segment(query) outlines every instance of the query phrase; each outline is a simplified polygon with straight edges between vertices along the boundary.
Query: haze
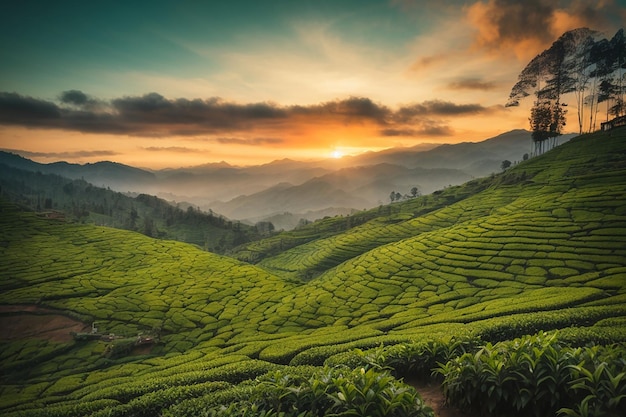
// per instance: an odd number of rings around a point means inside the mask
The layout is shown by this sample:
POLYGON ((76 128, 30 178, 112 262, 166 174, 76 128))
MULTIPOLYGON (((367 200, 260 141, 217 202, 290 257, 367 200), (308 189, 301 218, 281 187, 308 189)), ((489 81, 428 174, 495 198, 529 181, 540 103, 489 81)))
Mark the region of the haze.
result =
POLYGON ((3 7, 6 18, 0 32, 0 147, 43 163, 61 160, 80 163, 108 160, 147 168, 181 167, 223 161, 239 165, 255 165, 286 157, 301 160, 339 157, 401 146, 478 141, 514 129, 528 128, 528 107, 507 108, 503 106, 521 68, 567 30, 586 26, 611 35, 626 19, 624 1, 519 1, 507 0, 469 1, 352 0, 340 1, 121 2, 13 2, 3 7))

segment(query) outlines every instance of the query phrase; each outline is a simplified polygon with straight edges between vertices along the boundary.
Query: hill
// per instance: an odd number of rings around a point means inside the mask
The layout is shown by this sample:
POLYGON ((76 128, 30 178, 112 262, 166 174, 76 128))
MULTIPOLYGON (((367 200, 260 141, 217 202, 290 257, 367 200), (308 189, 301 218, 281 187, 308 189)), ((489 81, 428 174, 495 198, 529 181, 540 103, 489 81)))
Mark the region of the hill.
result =
MULTIPOLYGON (((342 214, 378 206, 389 200, 389 194, 393 191, 408 194, 412 187, 417 187, 421 193, 428 194, 452 184, 456 184, 472 179, 469 175, 455 169, 431 169, 415 168, 411 169, 396 165, 386 164, 345 168, 309 180, 299 185, 294 185, 282 183, 270 188, 251 195, 243 195, 225 203, 215 202, 210 205, 217 211, 226 215, 243 221, 258 218, 265 219, 269 216, 286 212, 295 213, 297 217, 312 221, 322 217, 315 214, 333 207, 333 214, 342 214)), ((276 228, 289 230, 294 227, 284 227, 279 222, 276 228)))
POLYGON ((155 175, 148 171, 126 165, 108 161, 104 161, 91 164, 75 164, 64 162, 58 162, 47 164, 41 164, 12 153, 0 151, 0 164, 10 167, 32 172, 39 172, 45 174, 53 174, 72 179, 81 179, 97 186, 108 187, 123 192, 140 190, 149 188, 155 183, 156 179, 155 175))
POLYGON ((94 186, 81 178, 73 180, 54 174, 47 174, 20 169, 0 163, 0 196, 25 208, 52 216, 83 223, 89 223, 141 232, 145 235, 162 239, 172 239, 194 244, 206 250, 223 253, 233 247, 249 241, 259 239, 262 235, 256 227, 234 222, 218 214, 211 212, 203 212, 185 203, 171 203, 157 197, 143 194, 133 196, 94 186))
MULTIPOLYGON (((409 168, 422 168, 431 169, 436 168, 457 169, 471 176, 478 177, 489 175, 500 170, 502 160, 509 160, 513 162, 522 160, 524 155, 531 152, 531 134, 528 130, 517 129, 477 142, 464 142, 456 144, 444 144, 425 150, 421 146, 405 149, 395 149, 363 155, 353 158, 361 165, 373 165, 384 163, 399 165, 409 168)), ((559 137, 559 143, 564 143, 576 135, 570 133, 559 137)))
MULTIPOLYGON (((50 315, 49 309, 122 336, 144 331, 161 338, 151 350, 113 341, 54 341, 42 334, 14 336, 2 341, 2 379, 0 409, 6 416, 36 415, 204 415, 213 407, 300 390, 308 380, 331 391, 343 380, 392 387, 395 393, 411 391, 375 370, 390 366, 399 374, 417 369, 427 356, 433 365, 450 360, 475 346, 558 329, 563 346, 626 341, 626 130, 580 136, 546 154, 523 162, 503 173, 445 189, 440 192, 343 217, 330 218, 239 248, 235 256, 257 261, 257 265, 201 251, 183 243, 154 240, 136 233, 43 218, 2 203, 0 255, 1 286, 0 303, 14 317, 34 314, 19 306, 46 308, 36 314, 50 315), (360 371, 340 371, 339 363, 365 367, 360 371), (426 356, 435 346, 442 353, 426 356)), ((281 401, 292 401, 287 393, 281 401)))

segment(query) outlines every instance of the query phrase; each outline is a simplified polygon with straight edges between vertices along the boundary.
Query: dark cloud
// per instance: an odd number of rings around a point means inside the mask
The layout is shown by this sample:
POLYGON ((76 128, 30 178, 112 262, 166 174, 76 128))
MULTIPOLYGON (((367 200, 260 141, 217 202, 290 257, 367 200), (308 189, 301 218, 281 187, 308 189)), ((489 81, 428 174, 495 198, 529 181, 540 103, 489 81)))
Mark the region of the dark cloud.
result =
POLYGON ((191 100, 182 98, 173 100, 169 100, 157 93, 151 93, 138 97, 126 97, 113 100, 112 105, 122 119, 129 122, 168 124, 196 124, 208 127, 230 127, 253 120, 262 119, 279 119, 287 116, 286 111, 282 108, 270 103, 237 104, 226 102, 218 98, 211 98, 206 100, 196 99, 191 100))
POLYGON ((446 101, 436 100, 432 100, 401 107, 395 114, 394 117, 396 121, 403 123, 414 121, 418 118, 426 116, 456 116, 482 113, 488 111, 488 109, 478 104, 458 104, 446 101))
MULTIPOLYGON (((488 0, 487 2, 477 1, 472 4, 466 9, 471 23, 475 26, 477 31, 475 41, 477 45, 489 49, 500 50, 509 48, 518 49, 526 49, 530 47, 545 46, 552 42, 565 31, 584 26, 599 29, 613 29, 620 26, 620 16, 623 12, 623 8, 611 1, 593 2, 574 0, 563 0, 559 1, 547 0, 488 0)), ((531 54, 538 52, 534 49, 531 54)))
POLYGON ((72 107, 76 110, 95 111, 101 111, 106 109, 107 105, 104 101, 98 100, 90 96, 79 90, 68 90, 61 93, 59 97, 60 102, 65 105, 72 107))
POLYGON ((105 150, 83 151, 59 152, 38 152, 10 149, 0 149, 0 150, 17 154, 29 158, 41 158, 64 159, 92 157, 105 157, 119 155, 119 153, 114 151, 105 150))
POLYGON ((253 138, 249 139, 237 138, 227 138, 223 137, 215 139, 218 143, 225 144, 231 144, 246 145, 255 146, 271 144, 276 144, 283 143, 285 140, 278 138, 253 138))
POLYGON ((54 103, 25 96, 14 93, 0 92, 0 123, 11 124, 21 124, 37 126, 53 123, 62 116, 58 107, 54 103))
MULTIPOLYGON (((148 137, 217 135, 227 132, 252 131, 265 125, 273 127, 286 126, 303 121, 311 123, 333 123, 338 122, 346 124, 369 122, 380 126, 386 136, 393 136, 395 132, 413 130, 415 134, 431 133, 440 134, 445 131, 440 125, 424 127, 425 120, 441 117, 451 117, 484 112, 489 110, 478 104, 459 104, 437 100, 407 105, 394 110, 364 97, 354 97, 306 106, 280 106, 269 102, 240 104, 225 101, 219 98, 202 99, 168 99, 157 93, 119 98, 106 102, 93 98, 78 90, 69 90, 61 94, 59 104, 11 93, 0 93, 0 124, 4 124, 78 131, 88 133, 106 133, 148 137)), ((219 136, 218 142, 253 146, 282 143, 283 139, 271 137, 260 137, 246 138, 219 136)))
POLYGON ((340 117, 349 120, 362 119, 382 123, 392 114, 391 110, 385 106, 373 102, 371 99, 363 97, 351 97, 347 99, 337 100, 311 106, 294 106, 289 109, 294 113, 301 115, 332 117, 340 117))
POLYGON ((86 94, 81 91, 77 90, 69 90, 61 93, 60 98, 60 102, 68 104, 73 104, 78 106, 82 106, 88 103, 90 99, 86 94))
POLYGON ((495 83, 490 81, 484 81, 480 79, 476 78, 466 78, 450 82, 447 86, 449 89, 456 90, 478 90, 487 91, 496 89, 499 86, 495 83))
POLYGON ((452 136, 454 133, 453 129, 441 122, 426 119, 422 121, 412 128, 395 128, 383 129, 378 132, 383 136, 392 137, 410 137, 417 138, 425 136, 444 136, 442 137, 452 136))

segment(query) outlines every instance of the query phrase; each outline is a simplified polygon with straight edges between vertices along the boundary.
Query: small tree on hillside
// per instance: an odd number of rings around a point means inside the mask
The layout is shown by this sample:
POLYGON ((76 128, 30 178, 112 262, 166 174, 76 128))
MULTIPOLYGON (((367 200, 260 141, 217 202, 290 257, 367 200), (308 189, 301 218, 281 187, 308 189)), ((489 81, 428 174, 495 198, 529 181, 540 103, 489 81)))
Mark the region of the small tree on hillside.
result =
POLYGON ((534 145, 534 154, 537 155, 541 154, 547 150, 553 148, 556 144, 556 137, 560 136, 565 125, 565 116, 567 111, 560 103, 549 100, 536 101, 531 111, 531 116, 529 120, 532 133, 531 135, 534 145))

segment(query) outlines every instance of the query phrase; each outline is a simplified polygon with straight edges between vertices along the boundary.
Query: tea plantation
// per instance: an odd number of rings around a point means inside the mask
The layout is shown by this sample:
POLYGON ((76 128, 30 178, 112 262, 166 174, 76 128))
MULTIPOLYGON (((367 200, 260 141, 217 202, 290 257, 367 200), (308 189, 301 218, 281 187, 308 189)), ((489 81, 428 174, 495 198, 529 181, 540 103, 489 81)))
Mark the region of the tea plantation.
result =
POLYGON ((422 197, 359 214, 360 219, 334 218, 242 247, 230 257, 219 256, 179 242, 152 239, 137 233, 49 219, 0 202, 0 306, 41 306, 98 327, 101 331, 131 338, 141 333, 159 336, 152 349, 130 349, 120 341, 84 340, 61 342, 40 336, 0 340, 0 414, 7 416, 315 416, 321 415, 432 416, 418 393, 401 378, 431 378, 442 383, 448 402, 489 415, 616 415, 626 404, 626 129, 582 136, 499 174, 422 197), (557 398, 555 386, 570 388, 557 398))

